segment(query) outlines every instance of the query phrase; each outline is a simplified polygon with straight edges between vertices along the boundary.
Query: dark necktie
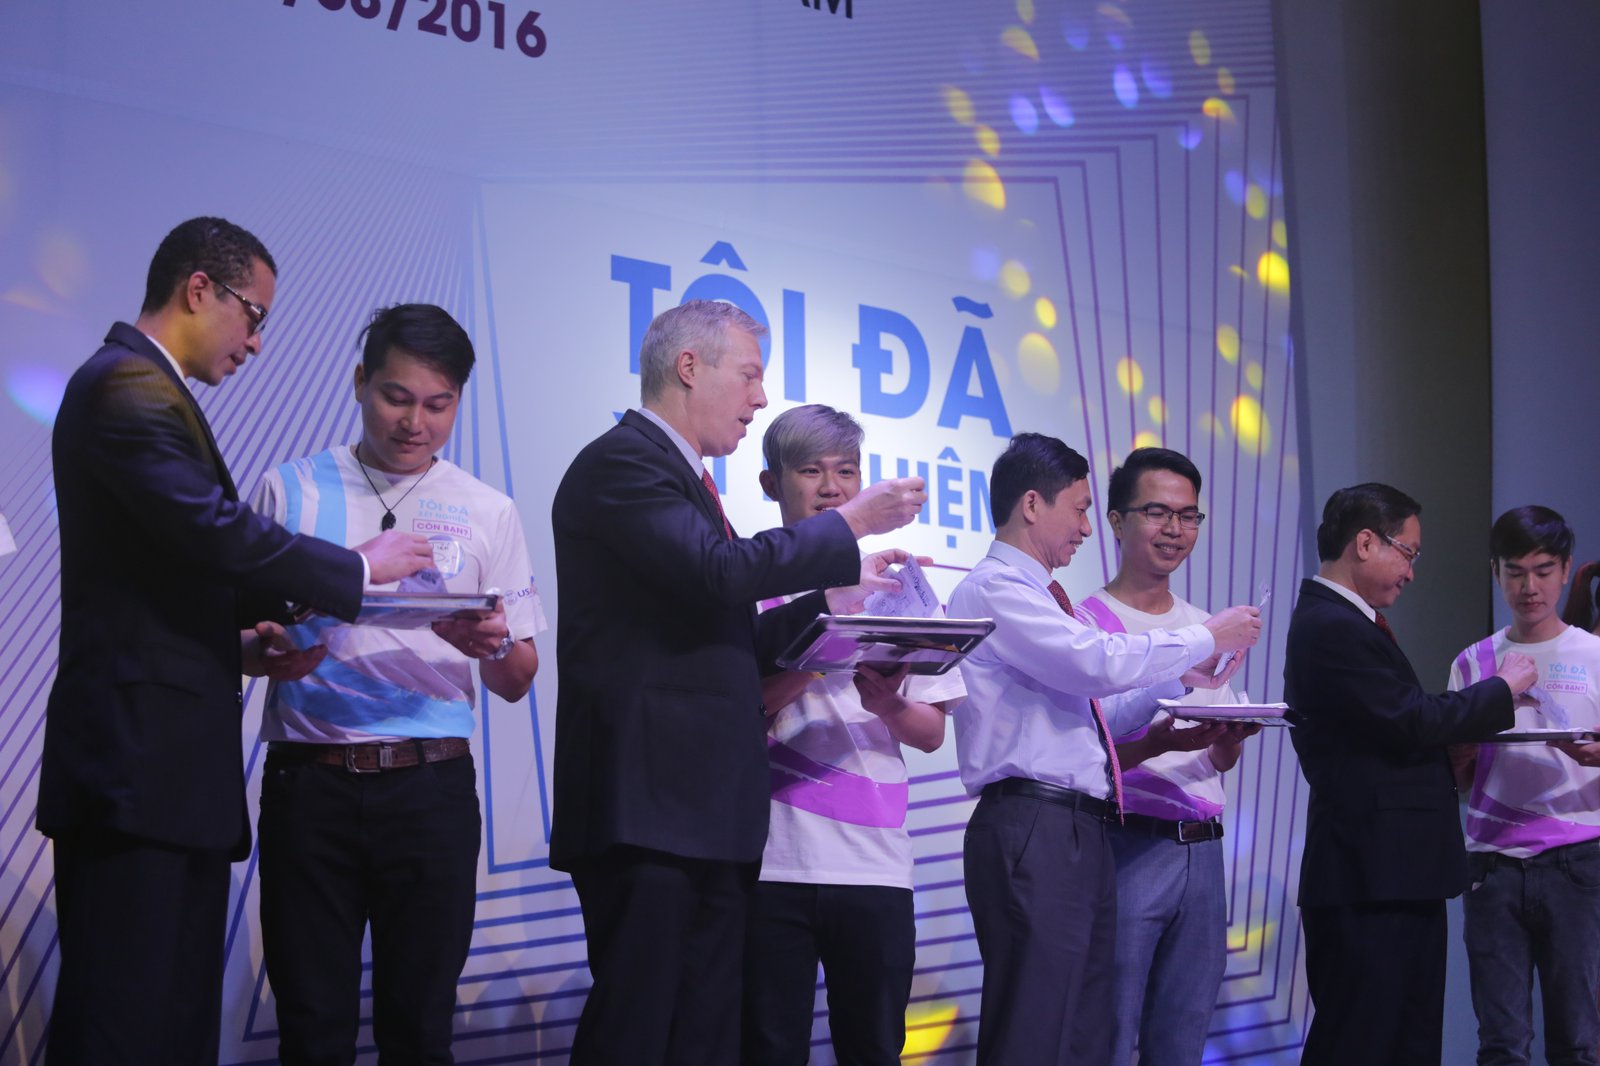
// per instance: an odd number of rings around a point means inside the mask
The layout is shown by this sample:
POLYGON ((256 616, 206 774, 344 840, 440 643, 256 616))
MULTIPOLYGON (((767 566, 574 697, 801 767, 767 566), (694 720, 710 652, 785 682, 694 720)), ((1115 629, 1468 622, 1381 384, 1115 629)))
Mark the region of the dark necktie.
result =
POLYGON ((702 481, 709 492, 717 508, 718 513, 722 520, 726 537, 730 540, 733 539, 731 528, 721 504, 719 495, 713 478, 709 471, 702 468, 702 481))
MULTIPOLYGON (((1119 813, 1123 810, 1122 784, 1120 766, 1114 745, 1111 740, 1099 701, 1091 698, 1090 703, 1099 736, 1107 754, 1107 778, 1111 793, 1119 813)), ((1062 610, 1069 616, 1073 616, 1073 608, 1069 597, 1059 582, 1053 580, 1048 584, 1048 589, 1062 610)))
POLYGON ((1392 628, 1383 614, 1375 610, 1375 620, 1378 627, 1393 643, 1398 643, 1392 628))

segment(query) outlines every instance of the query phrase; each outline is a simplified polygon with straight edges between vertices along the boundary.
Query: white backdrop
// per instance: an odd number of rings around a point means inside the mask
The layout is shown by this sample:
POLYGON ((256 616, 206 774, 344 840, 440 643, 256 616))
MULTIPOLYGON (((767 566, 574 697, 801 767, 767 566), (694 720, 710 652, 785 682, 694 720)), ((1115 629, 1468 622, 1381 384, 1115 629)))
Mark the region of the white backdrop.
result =
MULTIPOLYGON (((1207 524, 1177 589, 1200 604, 1253 601, 1258 583, 1272 583, 1271 638, 1250 658, 1245 682, 1254 696, 1277 697, 1282 637, 1298 572, 1298 474, 1270 19, 1265 1, 1004 2, 689 0, 662 6, 547 0, 531 22, 528 0, 161 0, 141 4, 6 0, 0 44, 0 382, 0 506, 19 543, 0 570, 0 1065, 39 1060, 55 968, 49 847, 31 828, 43 704, 55 666, 57 553, 49 474, 49 427, 63 382, 115 320, 136 315, 149 254, 173 223, 199 213, 223 214, 262 236, 282 269, 264 356, 202 401, 242 488, 273 463, 354 438, 357 412, 347 389, 356 333, 374 307, 406 299, 439 302, 470 327, 481 358, 448 456, 517 499, 548 613, 557 616, 548 504, 569 457, 637 400, 636 341, 650 315, 692 295, 730 298, 769 324, 769 407, 742 449, 716 468, 732 522, 749 532, 779 521, 757 487, 758 436, 773 413, 801 402, 827 402, 862 414, 871 477, 923 473, 932 496, 922 521, 892 541, 936 558, 944 592, 988 545, 987 473, 1013 430, 1058 434, 1090 457, 1096 490, 1130 447, 1157 442, 1189 452, 1205 472, 1207 524)), ((571 883, 546 865, 555 675, 551 634, 533 695, 516 706, 485 700, 476 741, 486 818, 475 947, 460 986, 459 1062, 564 1060, 588 978, 571 883)), ((1276 735, 1254 743, 1229 781, 1230 962, 1209 1056, 1265 1062, 1294 1059, 1306 1016, 1292 890, 1303 801, 1288 744, 1276 735)), ((961 885, 960 840, 967 813, 951 748, 912 758, 919 950, 906 1059, 955 1063, 971 1059, 980 972, 961 885)), ((256 935, 254 862, 237 866, 222 1061, 272 1062, 275 1022, 256 935)), ((1103 528, 1062 579, 1074 595, 1096 588, 1116 564, 1103 528)), ((241 739, 257 790, 259 688, 250 689, 241 739)), ((819 997, 816 1062, 833 1062, 819 997)))

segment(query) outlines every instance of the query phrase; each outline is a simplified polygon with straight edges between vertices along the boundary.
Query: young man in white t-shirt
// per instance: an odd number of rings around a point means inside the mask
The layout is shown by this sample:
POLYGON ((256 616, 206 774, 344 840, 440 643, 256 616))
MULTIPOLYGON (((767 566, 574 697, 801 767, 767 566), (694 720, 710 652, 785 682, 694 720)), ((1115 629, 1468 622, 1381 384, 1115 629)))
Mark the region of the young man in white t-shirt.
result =
POLYGON ((263 949, 277 1007, 283 1066, 354 1061, 358 1036, 363 936, 371 925, 373 1036, 383 1062, 449 1062, 456 984, 471 944, 481 826, 475 768, 469 747, 477 679, 503 700, 524 698, 539 664, 533 637, 546 628, 517 511, 509 499, 436 454, 449 439, 475 353, 467 333, 440 307, 411 303, 380 310, 365 331, 353 389, 363 417, 361 440, 281 465, 264 477, 251 506, 295 531, 349 545, 394 527, 428 536, 436 566, 398 584, 399 591, 501 594, 495 609, 464 612, 417 630, 344 625, 320 616, 284 632, 268 623, 245 635, 247 671, 271 677, 260 732, 267 744, 259 827, 263 949))
MULTIPOLYGON (((744 972, 743 1063, 747 1066, 801 1066, 809 1060, 818 962, 825 972, 833 1049, 840 1064, 892 1066, 900 1061, 915 953, 911 841, 905 827, 908 781, 901 743, 932 752, 945 740, 945 711, 966 693, 958 670, 927 677, 883 676, 864 666, 856 675, 785 672, 764 679, 763 696, 771 721, 768 743, 773 787, 769 834, 747 926, 744 972)), ((763 490, 779 504, 785 526, 841 505, 859 493, 862 429, 849 415, 822 405, 808 405, 780 414, 764 436, 763 490)))
MULTIPOLYGON (((1462 901, 1473 1005, 1479 1022, 1479 1064, 1527 1064, 1533 1036, 1531 992, 1537 970, 1543 1008, 1546 1060, 1552 1064, 1593 1064, 1600 1060, 1600 844, 1600 777, 1594 744, 1507 743, 1457 746, 1451 750, 1459 787, 1469 792, 1465 837, 1472 882, 1462 901)), ((1491 571, 1512 614, 1512 624, 1464 650, 1451 665, 1450 688, 1455 691, 1495 673, 1495 663, 1510 651, 1531 657, 1538 671, 1537 700, 1518 700, 1516 729, 1600 729, 1600 638, 1564 622, 1558 612, 1562 590, 1569 580, 1574 534, 1560 514, 1546 507, 1528 506, 1505 512, 1490 533, 1491 571)))
MULTIPOLYGON (((1196 1066, 1200 1061, 1227 958, 1221 814, 1225 803, 1221 775, 1238 761, 1242 740, 1260 727, 1222 724, 1180 725, 1163 711, 1145 729, 1117 739, 1117 755, 1123 770, 1124 818, 1107 826, 1117 868, 1117 892, 1113 1064, 1128 1066, 1137 1039, 1141 1066, 1196 1066)), ((1108 522, 1121 550, 1118 572, 1108 585, 1076 603, 1078 620, 1109 632, 1140 634, 1204 622, 1209 613, 1177 597, 1170 589, 1170 576, 1192 553, 1204 515, 1199 509, 1200 472, 1186 456, 1164 448, 1140 448, 1112 473, 1107 495, 1108 522)), ((1237 702, 1229 686, 1184 697, 1196 705, 1237 702)))

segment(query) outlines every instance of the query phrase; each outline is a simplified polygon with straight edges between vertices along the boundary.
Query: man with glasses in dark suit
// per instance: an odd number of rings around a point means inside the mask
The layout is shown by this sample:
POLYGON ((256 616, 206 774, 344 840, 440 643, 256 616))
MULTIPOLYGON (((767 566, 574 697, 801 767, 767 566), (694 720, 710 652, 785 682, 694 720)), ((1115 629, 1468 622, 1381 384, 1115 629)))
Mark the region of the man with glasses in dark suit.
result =
POLYGON ((59 671, 47 705, 37 818, 38 830, 53 839, 60 963, 47 1064, 213 1065, 217 1062, 229 864, 249 854, 241 733, 240 630, 286 615, 289 601, 347 619, 356 616, 365 582, 390 583, 433 563, 426 537, 389 531, 353 550, 290 533, 243 506, 187 378, 217 386, 261 349, 261 331, 275 293, 276 267, 259 239, 223 219, 196 217, 166 236, 151 263, 142 310, 135 324, 115 323, 101 348, 69 380, 53 431, 53 459, 60 534, 62 598, 59 671))

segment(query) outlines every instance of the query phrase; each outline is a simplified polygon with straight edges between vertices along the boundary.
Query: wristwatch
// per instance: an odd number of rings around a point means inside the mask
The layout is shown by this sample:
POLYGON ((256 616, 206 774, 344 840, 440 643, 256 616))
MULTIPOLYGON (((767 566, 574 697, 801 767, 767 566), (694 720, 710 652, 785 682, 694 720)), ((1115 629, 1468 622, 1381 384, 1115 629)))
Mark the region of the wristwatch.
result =
POLYGON ((484 657, 490 661, 500 661, 507 657, 511 652, 517 643, 512 636, 508 633, 502 640, 497 649, 492 653, 484 657))

